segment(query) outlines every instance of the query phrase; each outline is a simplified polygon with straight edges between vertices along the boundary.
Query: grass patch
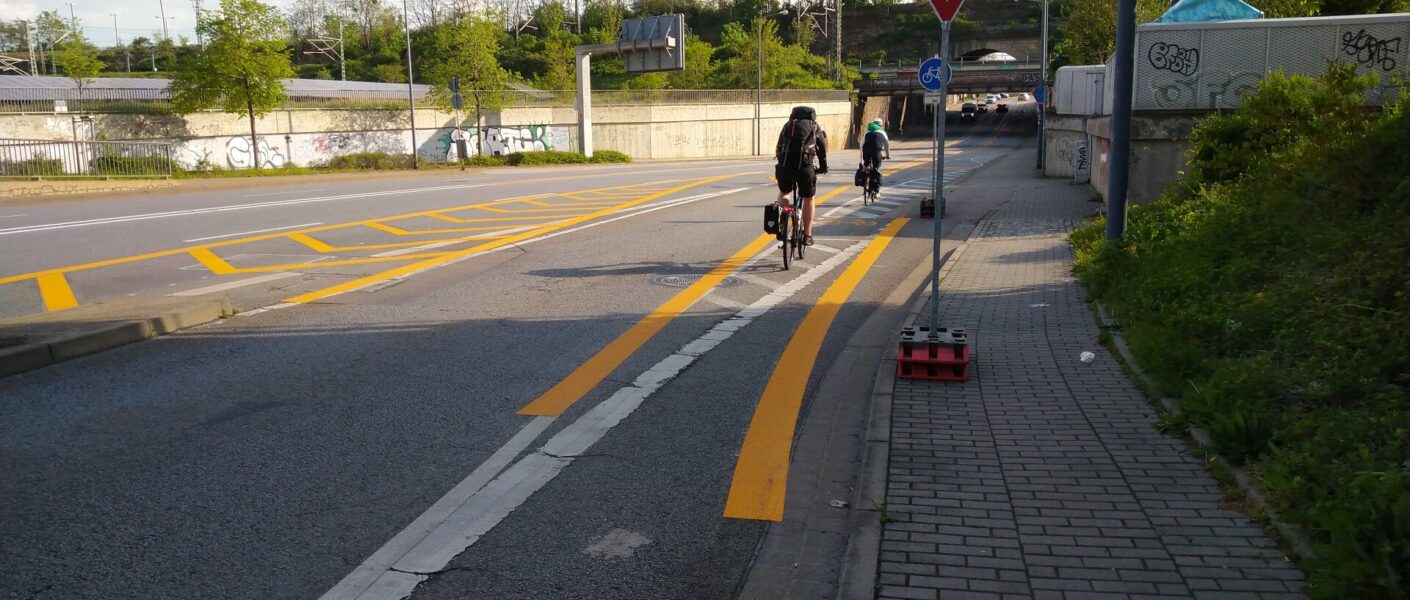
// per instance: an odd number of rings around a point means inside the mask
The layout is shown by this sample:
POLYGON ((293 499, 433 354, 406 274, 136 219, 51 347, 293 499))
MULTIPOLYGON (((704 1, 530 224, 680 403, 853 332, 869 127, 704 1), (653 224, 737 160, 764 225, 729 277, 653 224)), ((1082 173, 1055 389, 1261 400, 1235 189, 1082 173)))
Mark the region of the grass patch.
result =
POLYGON ((1104 221, 1096 220, 1073 233, 1077 274, 1112 309, 1139 364, 1159 388, 1155 393, 1180 399, 1184 415, 1161 426, 1174 428, 1186 420, 1206 430, 1223 458, 1244 464, 1259 482, 1273 508, 1313 536, 1318 557, 1300 564, 1309 574, 1305 591, 1313 598, 1389 599, 1410 597, 1410 166, 1410 98, 1403 94, 1382 108, 1367 107, 1363 99, 1376 82, 1337 66, 1321 78, 1270 76, 1237 110, 1209 117, 1194 131, 1186 176, 1155 203, 1132 207, 1123 240, 1103 242, 1104 221))

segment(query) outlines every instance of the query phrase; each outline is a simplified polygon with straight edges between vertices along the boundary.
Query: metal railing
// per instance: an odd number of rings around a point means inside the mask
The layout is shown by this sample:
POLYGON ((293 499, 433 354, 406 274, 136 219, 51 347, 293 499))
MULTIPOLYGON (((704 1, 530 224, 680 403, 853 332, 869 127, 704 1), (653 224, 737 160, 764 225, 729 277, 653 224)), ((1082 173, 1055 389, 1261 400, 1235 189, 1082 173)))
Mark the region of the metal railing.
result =
POLYGON ((173 175, 172 144, 151 142, 72 141, 0 139, 0 177, 36 179, 66 177, 107 178, 134 177, 169 177, 173 175))
MULTIPOLYGON (((169 94, 163 89, 88 88, 81 95, 76 89, 54 88, 0 88, 0 114, 125 113, 170 114, 172 110, 169 94)), ((660 90, 594 90, 593 101, 595 105, 750 103, 755 101, 756 89, 700 90, 660 90)), ((354 110, 406 110, 409 105, 405 91, 346 90, 329 90, 292 94, 280 109, 287 110, 335 109, 354 110)), ((496 92, 506 108, 526 107, 573 106, 575 95, 573 90, 504 90, 496 92)), ((847 90, 763 90, 762 102, 808 102, 847 101, 850 96, 847 90)), ((426 93, 417 93, 417 107, 434 107, 426 93)), ((467 106, 473 106, 472 91, 466 90, 461 92, 467 106)))

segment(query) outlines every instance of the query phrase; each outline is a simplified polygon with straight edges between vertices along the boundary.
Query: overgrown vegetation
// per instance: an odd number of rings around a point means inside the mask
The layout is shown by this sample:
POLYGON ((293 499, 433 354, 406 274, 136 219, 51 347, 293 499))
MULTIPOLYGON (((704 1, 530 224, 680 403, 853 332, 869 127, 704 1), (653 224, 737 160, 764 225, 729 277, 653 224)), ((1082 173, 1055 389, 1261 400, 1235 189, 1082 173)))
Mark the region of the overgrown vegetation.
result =
POLYGON ((1159 382, 1160 393, 1181 398, 1186 418, 1206 428, 1224 457, 1245 463, 1281 514, 1305 527, 1318 543, 1318 558, 1306 562, 1308 594, 1316 598, 1405 598, 1410 592, 1410 282, 1410 102, 1403 93, 1383 108, 1365 107, 1364 98, 1376 82, 1335 66, 1322 78, 1271 76, 1235 111, 1210 117, 1195 131, 1186 180, 1153 204, 1132 207, 1124 240, 1102 242, 1103 222, 1093 223, 1074 233, 1078 274, 1115 310, 1139 364, 1159 382))

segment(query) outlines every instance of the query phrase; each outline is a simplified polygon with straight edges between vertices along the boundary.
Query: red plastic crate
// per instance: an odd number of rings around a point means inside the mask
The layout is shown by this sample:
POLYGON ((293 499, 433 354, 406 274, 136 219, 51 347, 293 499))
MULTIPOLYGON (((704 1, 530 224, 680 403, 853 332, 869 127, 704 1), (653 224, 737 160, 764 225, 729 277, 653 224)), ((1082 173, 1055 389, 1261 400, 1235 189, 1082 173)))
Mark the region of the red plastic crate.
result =
POLYGON ((942 381, 967 381, 969 377, 970 354, 967 333, 961 329, 940 328, 938 340, 931 340, 928 328, 903 327, 902 338, 897 356, 897 378, 942 381))

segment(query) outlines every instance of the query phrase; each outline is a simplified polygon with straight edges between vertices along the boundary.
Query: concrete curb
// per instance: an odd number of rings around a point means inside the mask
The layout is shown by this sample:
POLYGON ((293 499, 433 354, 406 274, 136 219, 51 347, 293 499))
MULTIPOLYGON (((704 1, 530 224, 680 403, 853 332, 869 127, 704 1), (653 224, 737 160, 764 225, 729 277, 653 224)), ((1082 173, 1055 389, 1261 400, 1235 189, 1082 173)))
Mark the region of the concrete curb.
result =
MULTIPOLYGON (((1283 521, 1265 498, 1244 469, 1220 457, 1221 461, 1232 474, 1236 485, 1254 507, 1262 512, 1294 553, 1301 559, 1315 558, 1316 554, 1308 537, 1295 525, 1283 521)), ((1149 388, 1155 389, 1154 382, 1140 367, 1124 338, 1118 331, 1118 323, 1110 317, 1110 313, 1104 303, 1094 301, 1099 324, 1112 336, 1113 346, 1123 362, 1132 373, 1144 381, 1149 388)), ((1191 424, 1187 430, 1192 440, 1215 457, 1219 457, 1211 437, 1205 430, 1191 424)), ((1177 416, 1183 414, 1178 400, 1167 397, 1155 398, 1167 412, 1177 416)))
MULTIPOLYGON (((876 597, 878 561, 883 526, 877 513, 886 501, 891 431, 892 405, 896 367, 895 349, 900 345, 900 328, 892 333, 883 353, 874 381, 857 493, 852 506, 859 508, 852 516, 849 539, 839 580, 838 598, 844 600, 872 600, 876 597)), ((913 298, 910 308, 901 322, 902 326, 914 322, 927 303, 926 289, 932 264, 923 260, 905 279, 893 294, 913 298)), ((969 238, 979 226, 975 226, 965 233, 965 241, 942 258, 940 277, 944 278, 969 244, 969 238)))
POLYGON ((49 340, 0 349, 0 378, 41 368, 52 364, 155 337, 217 320, 234 312, 228 299, 222 296, 217 300, 207 299, 153 316, 98 324, 89 330, 49 340))

